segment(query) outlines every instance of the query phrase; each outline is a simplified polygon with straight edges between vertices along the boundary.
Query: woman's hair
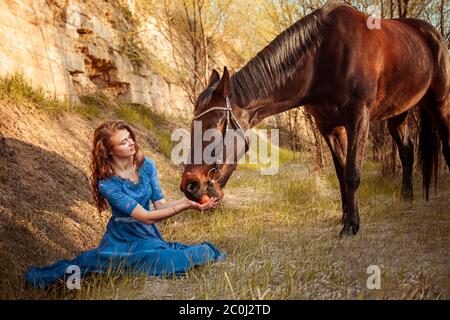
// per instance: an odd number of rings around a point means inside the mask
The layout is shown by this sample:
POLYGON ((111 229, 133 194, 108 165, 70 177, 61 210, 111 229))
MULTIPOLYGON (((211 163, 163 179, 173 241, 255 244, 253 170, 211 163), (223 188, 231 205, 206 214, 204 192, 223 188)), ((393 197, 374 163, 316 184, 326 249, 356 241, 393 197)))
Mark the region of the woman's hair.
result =
POLYGON ((107 208, 107 202, 100 192, 98 186, 99 180, 113 176, 115 173, 112 164, 114 161, 110 152, 112 147, 111 138, 118 130, 124 129, 128 130, 132 139, 133 139, 136 152, 133 157, 133 162, 138 170, 144 161, 144 157, 140 150, 136 140, 136 136, 132 128, 123 121, 119 120, 117 121, 106 121, 100 124, 94 132, 92 154, 90 167, 91 171, 91 177, 90 179, 93 196, 96 206, 99 212, 107 208))

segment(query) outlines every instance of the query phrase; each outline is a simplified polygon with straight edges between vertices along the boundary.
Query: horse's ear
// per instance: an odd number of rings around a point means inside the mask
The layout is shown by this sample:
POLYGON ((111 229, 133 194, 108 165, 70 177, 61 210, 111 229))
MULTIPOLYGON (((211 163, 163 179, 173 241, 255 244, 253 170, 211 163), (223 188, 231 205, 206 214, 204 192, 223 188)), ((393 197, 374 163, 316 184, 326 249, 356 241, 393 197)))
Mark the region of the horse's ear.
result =
POLYGON ((225 65, 224 70, 224 71, 219 83, 215 91, 216 93, 221 95, 224 97, 230 96, 229 95, 231 90, 230 87, 230 76, 227 68, 225 65))
POLYGON ((209 80, 208 86, 209 86, 216 83, 220 80, 220 76, 217 70, 213 69, 212 72, 212 73, 209 80))

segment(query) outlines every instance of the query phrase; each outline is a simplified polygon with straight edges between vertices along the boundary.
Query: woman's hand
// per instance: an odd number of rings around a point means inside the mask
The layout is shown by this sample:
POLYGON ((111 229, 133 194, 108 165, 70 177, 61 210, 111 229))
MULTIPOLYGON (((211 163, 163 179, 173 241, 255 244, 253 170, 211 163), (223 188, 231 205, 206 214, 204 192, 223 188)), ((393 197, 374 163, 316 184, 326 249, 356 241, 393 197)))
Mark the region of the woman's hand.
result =
POLYGON ((215 197, 211 197, 206 203, 202 204, 196 202, 188 199, 185 200, 187 210, 188 209, 194 209, 200 211, 202 211, 210 209, 214 209, 217 205, 217 198, 215 197))

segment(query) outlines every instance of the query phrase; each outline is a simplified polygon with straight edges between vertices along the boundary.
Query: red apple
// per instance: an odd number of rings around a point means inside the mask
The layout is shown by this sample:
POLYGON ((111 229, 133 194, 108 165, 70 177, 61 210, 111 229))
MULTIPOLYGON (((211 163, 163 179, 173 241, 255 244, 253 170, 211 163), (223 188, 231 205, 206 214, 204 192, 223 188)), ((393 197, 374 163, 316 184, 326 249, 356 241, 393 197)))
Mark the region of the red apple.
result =
POLYGON ((199 203, 202 204, 203 204, 209 201, 210 200, 210 196, 207 194, 205 194, 200 198, 199 203))

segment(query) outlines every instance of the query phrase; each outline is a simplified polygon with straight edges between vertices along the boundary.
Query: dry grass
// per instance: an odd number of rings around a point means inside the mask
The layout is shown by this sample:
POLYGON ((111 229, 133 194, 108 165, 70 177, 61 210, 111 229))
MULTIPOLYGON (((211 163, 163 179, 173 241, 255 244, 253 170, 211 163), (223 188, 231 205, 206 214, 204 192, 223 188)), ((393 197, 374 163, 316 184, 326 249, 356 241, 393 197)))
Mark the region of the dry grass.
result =
MULTIPOLYGON (((278 176, 260 176, 257 170, 238 170, 227 188, 227 195, 217 211, 203 215, 197 212, 190 212, 169 221, 160 226, 165 237, 173 241, 195 243, 207 240, 228 252, 228 259, 221 263, 195 268, 182 278, 166 279, 139 277, 123 277, 112 275, 91 277, 84 281, 81 290, 72 292, 60 285, 45 293, 45 298, 56 299, 67 298, 76 299, 311 299, 449 299, 449 255, 450 207, 448 175, 441 181, 443 186, 429 203, 417 199, 413 204, 403 203, 398 197, 398 192, 387 197, 386 191, 391 189, 392 180, 387 182, 374 171, 365 170, 361 199, 362 227, 358 236, 342 239, 337 236, 340 229, 338 222, 340 217, 338 191, 328 179, 329 167, 323 174, 304 177, 302 166, 290 164, 287 169, 282 167, 278 176), (378 265, 382 269, 381 290, 370 290, 365 286, 368 276, 366 272, 368 265, 378 265)), ((35 291, 36 298, 43 298, 42 293, 35 291)), ((393 185, 400 184, 396 178, 393 185)))
MULTIPOLYGON (((56 107, 50 108, 45 97, 39 90, 35 91, 18 74, 5 79, 0 79, 0 255, 0 298, 24 298, 35 297, 33 291, 23 285, 24 271, 32 265, 45 265, 59 259, 68 258, 97 245, 103 235, 110 212, 97 213, 93 203, 88 180, 92 133, 101 121, 119 117, 103 97, 84 97, 77 108, 63 109, 65 102, 55 102, 56 107), (98 116, 79 111, 88 106, 98 111, 98 116)), ((161 120, 155 124, 158 132, 149 131, 140 123, 130 123, 135 127, 139 142, 145 154, 155 160, 158 166, 161 180, 166 189, 167 197, 172 198, 177 187, 171 178, 178 174, 178 169, 169 165, 167 159, 160 150, 158 137, 165 132, 171 132, 161 120)), ((172 121, 171 126, 179 125, 172 121)), ((153 120, 162 119, 155 116, 153 120)))
MULTIPOLYGON (((69 291, 62 283, 45 291, 33 289, 23 284, 23 273, 30 265, 50 263, 58 259, 66 259, 97 244, 104 231, 108 213, 97 214, 91 200, 87 180, 91 133, 104 116, 102 107, 98 116, 88 117, 72 110, 50 117, 30 99, 16 101, 9 96, 2 96, 0 102, 0 166, 0 234, 0 298, 63 299, 354 299, 448 299, 450 295, 449 279, 450 207, 450 175, 443 174, 436 194, 427 203, 421 199, 420 180, 415 181, 416 200, 411 204, 400 201, 400 177, 385 178, 378 175, 378 164, 366 162, 360 191, 361 229, 357 236, 339 239, 340 198, 333 168, 310 174, 306 164, 289 161, 288 154, 284 153, 279 172, 273 176, 262 176, 257 166, 240 166, 225 189, 226 196, 214 213, 186 212, 158 225, 167 240, 194 243, 209 241, 228 253, 227 261, 196 268, 179 278, 163 279, 143 276, 129 277, 116 273, 90 276, 83 280, 81 290, 69 291), (379 265, 382 272, 380 290, 369 290, 366 286, 368 265, 379 265)), ((159 144, 159 137, 152 128, 177 126, 172 122, 151 122, 144 110, 140 110, 135 125, 139 140, 146 154, 155 159, 166 195, 170 199, 181 197, 179 190, 179 169, 171 165, 159 144)), ((137 115, 125 112, 122 116, 126 119, 137 115)))
POLYGON ((167 289, 159 293, 149 290, 154 285, 160 286, 159 281, 147 281, 140 298, 163 298, 168 294, 175 298, 221 299, 226 298, 253 299, 329 299, 379 298, 398 299, 424 299, 449 298, 449 245, 450 218, 449 179, 448 174, 440 183, 444 186, 429 203, 417 199, 413 204, 403 203, 398 197, 398 191, 388 195, 385 191, 399 185, 398 179, 387 181, 378 175, 376 170, 370 170, 371 164, 365 171, 361 195, 362 229, 356 237, 341 239, 337 236, 340 229, 338 222, 341 216, 338 190, 328 179, 330 168, 323 174, 305 177, 301 165, 290 165, 288 170, 282 167, 278 176, 259 176, 258 171, 239 171, 229 185, 227 198, 218 212, 208 216, 194 214, 180 222, 167 225, 164 229, 164 234, 170 234, 172 239, 194 243, 206 238, 228 252, 229 256, 227 261, 218 265, 199 268, 189 273, 186 279, 167 281, 167 289), (379 265, 382 271, 381 290, 369 290, 365 287, 368 276, 366 272, 368 265, 379 265))

